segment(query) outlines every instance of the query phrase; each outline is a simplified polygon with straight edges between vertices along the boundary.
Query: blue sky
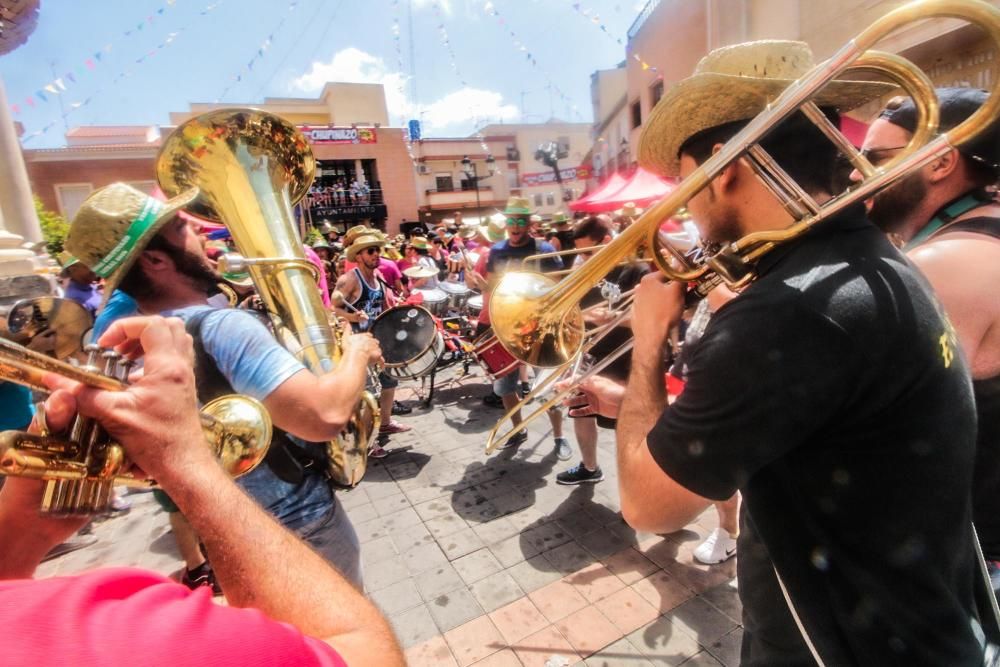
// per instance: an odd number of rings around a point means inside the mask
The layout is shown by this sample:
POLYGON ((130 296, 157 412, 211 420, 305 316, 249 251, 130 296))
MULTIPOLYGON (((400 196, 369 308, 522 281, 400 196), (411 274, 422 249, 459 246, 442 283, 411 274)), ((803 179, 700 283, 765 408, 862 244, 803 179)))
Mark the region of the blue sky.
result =
POLYGON ((30 148, 63 145, 64 125, 168 124, 168 111, 186 109, 189 102, 254 103, 268 96, 314 97, 325 80, 385 82, 392 124, 420 115, 427 136, 464 136, 485 122, 541 122, 552 116, 568 120, 591 121, 590 73, 612 67, 625 58, 625 34, 643 4, 643 0, 296 0, 42 0, 38 27, 26 44, 0 59, 0 71, 9 101, 21 109, 15 116, 29 136, 54 123, 49 130, 24 142, 30 148), (65 88, 55 95, 43 89, 58 77, 65 88), (393 29, 395 19, 399 21, 398 49, 393 29), (408 20, 412 2, 412 51, 408 20), (440 26, 445 26, 453 61, 440 26), (40 89, 49 101, 36 97, 40 89), (34 108, 24 101, 33 96, 34 108))

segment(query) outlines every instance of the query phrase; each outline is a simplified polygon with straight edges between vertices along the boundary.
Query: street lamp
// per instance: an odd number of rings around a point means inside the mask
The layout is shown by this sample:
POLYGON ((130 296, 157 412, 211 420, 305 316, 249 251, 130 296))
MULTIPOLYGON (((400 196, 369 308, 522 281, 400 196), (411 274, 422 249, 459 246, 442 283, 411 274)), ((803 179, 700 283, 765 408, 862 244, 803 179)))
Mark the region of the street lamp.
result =
POLYGON ((467 175, 467 180, 471 181, 475 189, 476 194, 477 214, 481 218, 481 206, 479 190, 479 181, 483 179, 491 177, 495 172, 495 165, 496 161, 492 155, 488 154, 485 161, 488 173, 482 176, 478 175, 477 166, 466 154, 461 161, 463 172, 467 175))

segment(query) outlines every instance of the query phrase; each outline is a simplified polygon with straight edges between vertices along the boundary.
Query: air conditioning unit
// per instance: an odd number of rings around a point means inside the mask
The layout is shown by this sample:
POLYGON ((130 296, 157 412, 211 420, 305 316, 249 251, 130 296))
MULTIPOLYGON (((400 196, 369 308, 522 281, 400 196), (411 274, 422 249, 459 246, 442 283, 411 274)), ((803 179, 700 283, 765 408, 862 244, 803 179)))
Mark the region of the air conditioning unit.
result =
POLYGON ((424 164, 417 164, 417 173, 422 175, 426 175, 430 173, 430 170, 428 166, 424 164))

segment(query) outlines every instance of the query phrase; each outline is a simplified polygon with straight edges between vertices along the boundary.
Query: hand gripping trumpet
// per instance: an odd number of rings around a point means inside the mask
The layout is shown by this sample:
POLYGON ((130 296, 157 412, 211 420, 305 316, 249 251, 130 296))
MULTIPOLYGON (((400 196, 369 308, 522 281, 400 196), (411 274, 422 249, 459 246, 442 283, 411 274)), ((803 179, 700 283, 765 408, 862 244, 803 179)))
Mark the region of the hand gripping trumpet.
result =
MULTIPOLYGON (((967 120, 945 133, 937 134, 939 106, 932 82, 917 66, 897 55, 871 50, 884 37, 906 25, 936 17, 961 19, 981 28, 1000 49, 1000 10, 980 0, 919 0, 890 11, 828 59, 788 86, 767 108, 632 225, 559 283, 537 273, 507 273, 491 296, 492 326, 499 341, 512 356, 535 367, 568 369, 589 341, 583 327, 579 302, 615 265, 644 245, 651 249, 652 261, 669 279, 693 284, 693 291, 702 297, 722 283, 738 292, 754 281, 756 261, 781 244, 796 239, 818 223, 869 198, 990 127, 1000 113, 1000 81, 995 82, 987 102, 967 120), (690 253, 676 247, 660 229, 661 223, 677 214, 686 204, 735 160, 744 160, 795 220, 785 229, 749 234, 736 241, 690 253), (848 72, 872 74, 897 84, 914 102, 919 120, 909 144, 884 166, 874 167, 828 120, 813 100, 830 81, 848 72), (796 111, 801 111, 837 146, 864 178, 854 186, 822 203, 804 191, 759 144, 771 130, 796 111)), ((485 449, 488 454, 515 431, 498 437, 495 428, 485 449)), ((596 367, 576 383, 597 372, 596 367)))
MULTIPOLYGON (((41 512, 64 515, 100 513, 107 510, 113 486, 118 484, 147 487, 155 486, 155 481, 137 476, 120 445, 111 441, 98 423, 91 419, 77 415, 68 432, 61 435, 48 433, 42 412, 39 419, 43 432, 34 434, 11 430, 0 433, 0 474, 38 479, 46 481, 41 512)), ((202 407, 201 416, 203 433, 225 470, 235 477, 251 471, 264 459, 271 438, 272 424, 266 409, 256 400, 241 394, 219 397, 202 407)), ((106 391, 123 391, 127 386, 127 377, 133 363, 112 350, 103 350, 95 345, 86 346, 88 358, 85 366, 80 368, 54 359, 0 338, 0 378, 43 392, 48 391, 42 379, 48 372, 106 391)))

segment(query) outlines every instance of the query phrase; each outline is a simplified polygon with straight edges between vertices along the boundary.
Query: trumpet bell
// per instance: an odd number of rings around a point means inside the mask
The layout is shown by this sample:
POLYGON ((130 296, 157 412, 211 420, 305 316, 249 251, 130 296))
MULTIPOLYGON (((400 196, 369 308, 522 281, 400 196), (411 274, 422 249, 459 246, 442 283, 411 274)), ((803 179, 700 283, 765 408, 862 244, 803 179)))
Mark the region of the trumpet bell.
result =
POLYGON ((541 274, 529 272, 512 272, 505 274, 490 297, 490 311, 502 315, 490 318, 495 335, 506 350, 520 361, 539 368, 553 368, 565 364, 577 354, 583 344, 585 331, 582 311, 578 305, 558 310, 544 308, 542 301, 557 284, 556 280, 541 274))
POLYGON ((244 395, 227 395, 215 399, 204 405, 201 412, 204 432, 224 470, 235 478, 251 472, 264 460, 271 440, 273 427, 268 411, 259 401, 244 395))

